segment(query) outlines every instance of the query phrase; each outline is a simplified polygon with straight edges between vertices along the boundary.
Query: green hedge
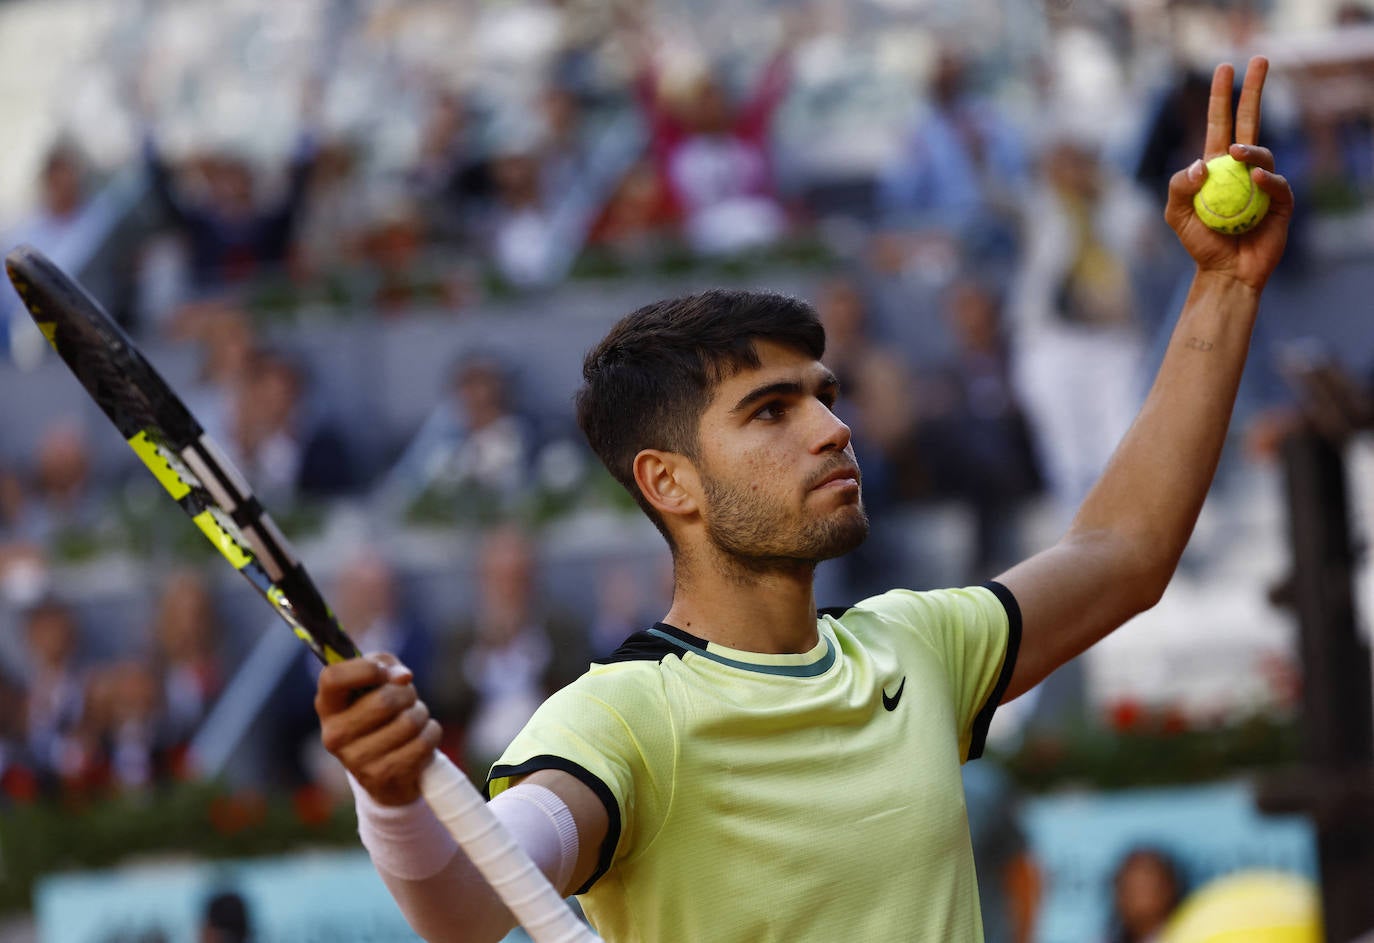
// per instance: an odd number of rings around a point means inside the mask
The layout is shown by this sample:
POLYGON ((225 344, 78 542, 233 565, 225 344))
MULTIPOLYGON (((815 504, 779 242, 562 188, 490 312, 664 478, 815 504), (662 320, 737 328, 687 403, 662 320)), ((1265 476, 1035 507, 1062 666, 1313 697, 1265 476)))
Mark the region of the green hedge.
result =
POLYGON ((1300 733, 1295 719, 1258 715, 1239 722, 1208 729, 1193 729, 1168 716, 1149 718, 1127 730, 1085 726, 1069 731, 1030 737, 1012 754, 987 754, 1003 763, 1016 782, 1027 792, 1039 793, 1068 788, 1111 790, 1203 783, 1282 768, 1299 762, 1301 751, 1300 733))
POLYGON ((308 846, 357 846, 356 821, 351 802, 334 802, 323 791, 309 788, 290 794, 268 795, 252 792, 233 792, 215 783, 180 783, 137 794, 92 798, 44 799, 0 809, 0 914, 30 909, 34 884, 46 874, 108 867, 142 857, 184 854, 203 859, 241 858, 282 853, 308 846))

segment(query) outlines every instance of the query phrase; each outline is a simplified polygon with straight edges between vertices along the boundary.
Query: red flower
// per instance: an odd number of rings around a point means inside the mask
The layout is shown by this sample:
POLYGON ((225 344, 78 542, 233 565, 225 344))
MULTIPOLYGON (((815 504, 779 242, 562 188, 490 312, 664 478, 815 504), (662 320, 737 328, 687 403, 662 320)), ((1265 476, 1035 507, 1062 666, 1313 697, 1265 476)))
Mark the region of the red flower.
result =
POLYGON ((0 777, 0 792, 17 803, 27 804, 32 802, 38 798, 39 790, 39 782, 37 776, 30 769, 20 766, 10 766, 0 777))
POLYGON ((1126 732, 1138 729, 1145 718, 1146 711, 1140 702, 1130 699, 1121 699, 1109 705, 1107 713, 1109 723, 1113 730, 1120 732, 1126 732))
POLYGON ((211 826, 222 835, 233 835, 251 828, 262 823, 266 815, 267 806, 264 798, 254 792, 217 797, 210 802, 209 815, 211 826))
POLYGON ((308 784, 296 790, 293 795, 293 807, 298 820, 309 827, 322 826, 328 822, 334 811, 334 800, 327 790, 316 784, 308 784))

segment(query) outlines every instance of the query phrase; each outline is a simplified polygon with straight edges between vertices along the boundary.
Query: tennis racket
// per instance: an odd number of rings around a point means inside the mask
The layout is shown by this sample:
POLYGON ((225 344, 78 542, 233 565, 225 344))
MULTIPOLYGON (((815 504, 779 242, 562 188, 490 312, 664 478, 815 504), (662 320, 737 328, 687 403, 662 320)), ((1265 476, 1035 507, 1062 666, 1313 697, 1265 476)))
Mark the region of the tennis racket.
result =
MULTIPOLYGON (((327 664, 359 656, 359 650, 340 626, 292 547, 256 498, 247 483, 174 392, 98 303, 47 257, 31 247, 21 245, 5 257, 6 272, 43 335, 146 466, 216 548, 246 578, 317 657, 327 664)), ((422 773, 421 786, 424 797, 464 851, 536 943, 584 943, 595 940, 519 845, 510 837, 463 774, 440 756, 422 773)))

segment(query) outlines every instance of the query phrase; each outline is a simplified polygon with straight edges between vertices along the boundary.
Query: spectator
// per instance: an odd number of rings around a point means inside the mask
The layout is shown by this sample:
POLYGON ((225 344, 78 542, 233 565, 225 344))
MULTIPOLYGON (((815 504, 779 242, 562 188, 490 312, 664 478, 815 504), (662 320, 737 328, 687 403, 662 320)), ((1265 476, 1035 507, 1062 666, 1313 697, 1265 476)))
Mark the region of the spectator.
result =
POLYGON ((660 70, 643 37, 636 88, 650 134, 650 150, 666 188, 676 206, 688 244, 697 252, 712 255, 729 254, 774 242, 786 233, 788 219, 776 187, 771 149, 772 121, 789 88, 790 54, 786 48, 773 55, 753 89, 741 102, 733 101, 719 80, 704 64, 670 76, 660 70))
POLYGON ((298 279, 303 281, 336 277, 360 258, 363 234, 369 224, 369 211, 364 183, 359 172, 360 146, 354 141, 339 139, 322 145, 314 163, 303 199, 294 263, 298 279))
POLYGON ((488 218, 489 235, 486 240, 497 272, 510 284, 524 288, 539 287, 560 279, 567 271, 562 258, 565 246, 560 242, 554 219, 554 207, 544 190, 539 158, 540 146, 537 129, 530 127, 507 132, 506 138, 497 145, 492 162, 492 174, 495 185, 495 197, 488 218))
POLYGON ((441 90, 434 94, 421 138, 418 154, 407 175, 408 190, 418 206, 423 207, 427 232, 440 243, 461 244, 474 236, 473 223, 492 196, 494 190, 489 161, 476 147, 471 130, 472 118, 466 101, 458 94, 441 90))
POLYGON ((205 902, 197 943, 251 943, 254 937, 251 915, 245 898, 238 891, 227 890, 216 893, 205 902))
POLYGON ((601 171, 595 164, 591 150, 591 137, 587 128, 583 104, 571 88, 554 83, 545 86, 540 93, 538 105, 543 131, 540 158, 540 189, 549 199, 585 186, 587 181, 600 175, 601 171))
POLYGON ((342 567, 336 579, 336 590, 333 599, 340 622, 363 651, 405 652, 408 656, 407 665, 414 665, 414 683, 423 698, 432 690, 432 674, 434 670, 433 641, 430 627, 413 605, 409 605, 394 566, 374 551, 355 555, 342 567))
POLYGON ((218 442, 227 440, 236 391, 246 383, 258 344, 250 316, 240 307, 217 300, 184 305, 178 312, 169 333, 174 342, 193 342, 200 355, 199 371, 194 383, 183 390, 183 398, 206 432, 218 442))
POLYGON ((512 509, 527 491, 536 442, 531 422, 515 410, 510 376, 505 365, 489 354, 475 353, 462 357, 451 370, 448 392, 436 405, 379 487, 379 500, 392 511, 413 511, 423 499, 456 509, 459 516, 477 516, 512 509))
POLYGON ((20 539, 43 547, 59 557, 82 557, 103 542, 112 539, 114 523, 106 503, 108 495, 104 483, 92 476, 90 448, 85 428, 77 420, 66 420, 54 424, 43 433, 37 445, 35 465, 15 520, 15 533, 20 539))
POLYGON ((1170 855, 1159 849, 1143 847, 1130 851, 1118 865, 1113 878, 1113 904, 1108 943, 1154 943, 1160 939, 1161 932, 1185 895, 1185 888, 1179 868, 1170 855))
POLYGON ((643 158, 633 162, 618 181, 589 234, 589 244, 607 250, 613 258, 632 266, 642 266, 662 255, 672 242, 676 218, 672 200, 652 160, 643 158))
POLYGON ((618 649, 631 634, 656 621, 655 613, 662 612, 671 597, 671 560, 664 560, 662 567, 656 567, 660 580, 646 579, 641 565, 644 561, 609 563, 598 569, 596 580, 596 604, 589 634, 590 654, 596 658, 606 657, 618 649))
POLYGON ((965 502, 974 515, 974 548, 966 570, 967 581, 977 581, 1021 558, 1016 517, 1024 502, 1040 492, 1042 483, 1036 446, 1011 378, 1011 358, 1003 327, 1001 301, 994 289, 968 277, 954 281, 944 293, 943 312, 954 341, 954 355, 921 383, 921 414, 915 434, 915 448, 932 494, 965 502))
MULTIPOLYGON (((124 265, 112 263, 91 268, 100 250, 121 219, 131 200, 123 188, 107 186, 94 195, 85 158, 71 141, 59 140, 50 147, 43 161, 38 188, 38 205, 31 215, 4 235, 5 250, 26 243, 45 253, 64 270, 81 276, 84 285, 120 319, 125 320, 130 282, 124 265)), ((22 363, 32 363, 47 346, 10 286, 5 283, 0 308, 0 354, 10 353, 22 363)))
POLYGON ((535 544, 527 532, 508 524, 488 533, 481 541, 476 604, 471 620, 456 628, 451 648, 439 661, 443 674, 436 678, 440 712, 465 734, 463 750, 468 770, 484 770, 548 694, 563 686, 585 668, 586 629, 542 596, 535 544))
POLYGON ((1040 165, 1040 178, 1025 205, 1027 244, 1010 290, 1009 320, 1014 379, 1039 447, 1047 482, 1060 510, 1066 514, 1079 503, 1129 425, 1142 398, 1143 339, 1137 318, 1136 265, 1156 232, 1153 211, 1141 193, 1118 180, 1104 187, 1104 171, 1093 144, 1062 134, 1048 146, 1040 165))
POLYGON ((955 242, 956 254, 969 257, 978 265, 1009 262, 1019 248, 1017 201, 1029 178, 1029 161, 1022 135, 989 98, 974 91, 968 56, 950 44, 939 50, 929 88, 929 108, 907 134, 898 157, 884 169, 880 182, 880 198, 888 227, 916 230, 955 242))
MULTIPOLYGON (((159 149, 151 128, 144 135, 144 159, 149 180, 161 209, 170 223, 185 238, 191 288, 199 296, 283 270, 288 261, 316 156, 315 134, 308 126, 301 135, 289 165, 286 184, 280 197, 268 203, 261 197, 256 170, 244 156, 227 151, 211 154, 199 163, 199 187, 189 187, 179 180, 159 149)), ((314 106, 307 94, 304 104, 306 120, 314 106)))
POLYGON ((44 596, 23 614, 23 638, 27 663, 25 674, 28 684, 25 700, 25 747, 41 782, 49 788, 80 781, 89 769, 91 754, 81 730, 86 700, 86 672, 80 662, 80 635, 75 615, 67 604, 52 596, 44 596))
POLYGON ((169 757, 164 736, 161 693, 157 676, 151 664, 136 656, 98 665, 89 676, 82 730, 90 751, 85 785, 107 787, 119 791, 137 792, 146 789, 167 775, 169 757))
POLYGON ((197 570, 183 569, 170 575, 163 584, 152 629, 153 665, 160 680, 162 711, 162 740, 176 755, 171 759, 179 767, 182 753, 224 687, 227 669, 219 649, 228 633, 217 611, 204 575, 197 570))
POLYGON ((359 474, 346 441, 328 416, 313 409, 306 400, 307 378, 304 369, 296 360, 281 352, 260 348, 250 357, 245 380, 236 390, 227 446, 231 449, 234 461, 260 496, 271 505, 337 497, 353 492, 359 485, 359 474))
POLYGON ((348 276, 348 287, 357 300, 384 317, 401 315, 420 307, 457 308, 468 286, 449 272, 439 270, 451 266, 451 260, 434 257, 428 252, 423 211, 407 196, 390 194, 380 196, 370 218, 358 234, 359 267, 348 276))

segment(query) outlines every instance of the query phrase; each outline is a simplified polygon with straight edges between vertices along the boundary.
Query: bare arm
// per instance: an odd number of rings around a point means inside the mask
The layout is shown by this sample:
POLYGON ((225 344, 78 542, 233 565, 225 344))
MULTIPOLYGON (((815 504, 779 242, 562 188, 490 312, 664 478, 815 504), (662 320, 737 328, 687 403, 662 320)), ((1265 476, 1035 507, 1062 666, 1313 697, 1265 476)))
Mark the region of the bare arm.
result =
MULTIPOLYGON (((329 666, 321 673, 316 700, 325 747, 341 761, 373 804, 389 810, 398 810, 405 823, 400 831, 412 833, 422 858, 452 846, 451 839, 420 800, 419 775, 433 759, 440 732, 412 686, 410 672, 390 655, 374 655, 329 666)), ((515 920, 469 860, 455 846, 446 861, 424 876, 401 876, 373 855, 378 871, 412 928, 428 942, 501 940, 515 925, 515 920)), ((577 779, 559 771, 545 769, 522 779, 552 791, 571 813, 578 836, 578 858, 560 892, 566 896, 582 886, 593 874, 609 825, 605 809, 594 793, 577 779)), ((552 880, 559 864, 556 856, 532 852, 537 865, 552 880)))
POLYGON ((1231 90, 1234 72, 1225 64, 1214 73, 1208 119, 1206 158, 1226 153, 1256 166, 1251 178, 1272 197, 1269 214, 1254 230, 1242 236, 1225 236, 1207 229, 1194 215, 1191 199, 1206 178, 1200 162, 1172 177, 1165 216, 1197 264, 1197 273, 1157 377, 1145 403, 1104 472, 1083 503, 1066 534, 1057 544, 997 577, 1015 595, 1022 611, 1023 633, 1020 654, 1004 701, 1020 695, 1162 596, 1187 543, 1217 468, 1257 314, 1261 291, 1282 254, 1294 202, 1286 181, 1275 173, 1272 154, 1255 144, 1267 61, 1258 56, 1250 62, 1235 119, 1236 144, 1232 144, 1231 90))

